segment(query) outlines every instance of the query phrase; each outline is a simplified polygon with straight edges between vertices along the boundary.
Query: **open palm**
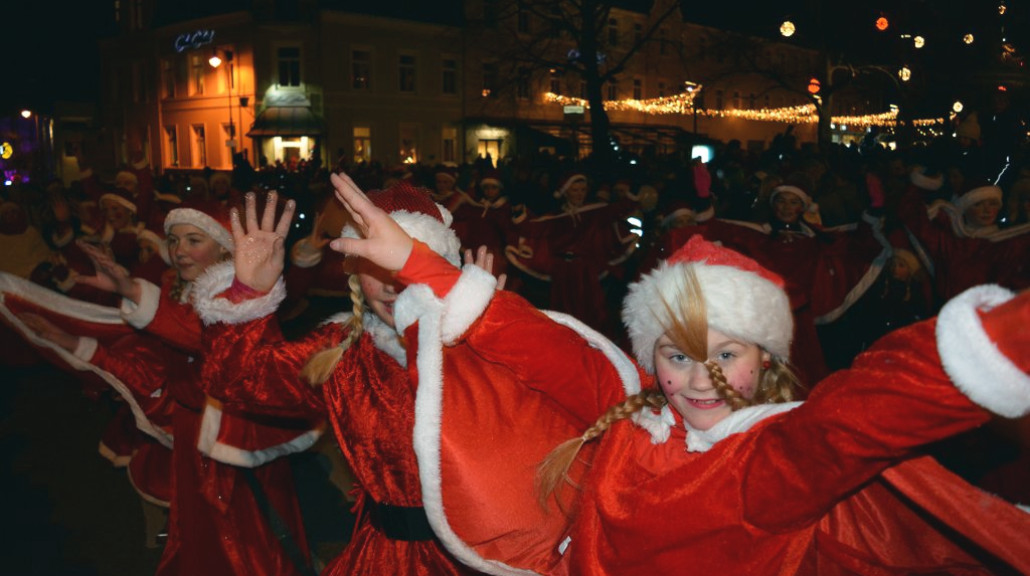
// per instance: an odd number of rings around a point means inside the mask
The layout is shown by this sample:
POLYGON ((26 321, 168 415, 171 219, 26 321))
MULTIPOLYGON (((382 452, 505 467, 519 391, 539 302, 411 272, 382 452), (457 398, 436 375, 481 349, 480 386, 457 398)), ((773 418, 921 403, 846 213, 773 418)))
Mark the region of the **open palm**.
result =
POLYGON ((258 221, 255 194, 247 194, 245 202, 245 214, 246 226, 241 222, 238 210, 234 209, 231 214, 232 233, 235 245, 234 263, 237 280, 254 290, 266 292, 272 289, 283 270, 285 258, 285 239, 292 221, 296 206, 293 200, 288 201, 278 223, 275 217, 277 198, 276 192, 269 192, 260 222, 258 221))

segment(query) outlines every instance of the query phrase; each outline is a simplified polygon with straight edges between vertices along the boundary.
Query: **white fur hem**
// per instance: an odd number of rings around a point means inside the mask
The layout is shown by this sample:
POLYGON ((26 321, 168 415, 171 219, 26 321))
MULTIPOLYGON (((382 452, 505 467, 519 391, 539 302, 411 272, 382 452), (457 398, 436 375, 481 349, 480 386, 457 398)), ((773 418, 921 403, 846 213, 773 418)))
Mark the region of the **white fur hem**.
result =
POLYGON ((153 320, 158 309, 162 290, 156 285, 141 279, 133 279, 141 288, 140 303, 135 303, 124 297, 122 301, 121 308, 122 318, 130 325, 138 329, 143 329, 153 320))
POLYGON ((209 396, 203 412, 197 448, 200 452, 213 459, 226 464, 249 468, 255 468, 283 456, 304 451, 311 447, 324 432, 324 425, 304 432, 284 443, 253 450, 246 449, 222 443, 218 438, 221 426, 222 414, 221 403, 209 396))
POLYGON ((218 296, 231 286, 235 275, 234 265, 230 260, 211 267, 195 281, 193 300, 193 305, 205 325, 221 322, 229 324, 241 324, 273 314, 286 296, 285 284, 281 275, 271 291, 259 297, 236 303, 218 296))
POLYGON ((72 355, 86 362, 90 362, 98 347, 98 342, 95 338, 89 337, 79 337, 77 345, 72 355))
POLYGON ((977 309, 989 310, 1013 298, 1011 291, 996 285, 984 285, 969 289, 947 303, 938 316, 936 332, 938 350, 945 370, 958 389, 964 393, 971 401, 999 415, 1010 418, 1020 417, 1030 412, 1030 377, 999 351, 984 330, 977 309))

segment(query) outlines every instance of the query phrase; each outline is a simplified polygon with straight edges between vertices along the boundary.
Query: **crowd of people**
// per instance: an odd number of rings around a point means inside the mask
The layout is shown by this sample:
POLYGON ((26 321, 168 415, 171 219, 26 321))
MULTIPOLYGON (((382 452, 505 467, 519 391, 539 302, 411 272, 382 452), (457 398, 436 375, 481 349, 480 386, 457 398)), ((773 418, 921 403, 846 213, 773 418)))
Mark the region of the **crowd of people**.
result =
POLYGON ((50 361, 81 372, 84 394, 116 394, 122 408, 100 441, 100 453, 126 470, 153 527, 168 532, 159 574, 598 574, 673 573, 678 565, 702 572, 875 574, 936 567, 950 574, 1030 570, 1025 542, 973 530, 984 522, 1025 530, 1030 516, 1007 502, 1030 502, 1030 385, 1027 380, 1030 261, 1030 155, 1019 149, 999 166, 966 131, 899 152, 876 146, 800 146, 786 133, 760 153, 728 141, 707 162, 681 154, 617 164, 540 155, 455 164, 303 163, 250 166, 240 157, 232 173, 154 174, 143 160, 123 167, 107 182, 87 168, 73 185, 9 186, 0 205, 0 286, 5 364, 50 361), (289 455, 310 449, 328 429, 350 471, 358 519, 346 549, 333 560, 311 557, 288 463, 289 455), (1004 461, 985 461, 979 448, 939 455, 964 481, 920 453, 956 449, 945 443, 970 434, 1010 449, 1004 461), (880 515, 880 533, 861 518, 880 515), (916 540, 888 541, 903 532, 916 540))

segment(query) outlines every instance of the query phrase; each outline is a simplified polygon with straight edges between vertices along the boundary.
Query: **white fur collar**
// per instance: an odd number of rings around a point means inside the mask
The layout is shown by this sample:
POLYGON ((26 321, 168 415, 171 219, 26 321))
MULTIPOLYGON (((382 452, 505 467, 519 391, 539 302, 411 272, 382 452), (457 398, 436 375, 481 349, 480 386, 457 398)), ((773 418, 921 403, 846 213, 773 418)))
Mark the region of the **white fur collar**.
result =
POLYGON ((718 442, 733 434, 745 432, 764 419, 792 410, 804 403, 801 402, 787 402, 789 403, 767 404, 747 407, 733 412, 726 418, 714 426, 704 431, 694 429, 684 421, 687 432, 686 443, 688 452, 706 452, 718 442))

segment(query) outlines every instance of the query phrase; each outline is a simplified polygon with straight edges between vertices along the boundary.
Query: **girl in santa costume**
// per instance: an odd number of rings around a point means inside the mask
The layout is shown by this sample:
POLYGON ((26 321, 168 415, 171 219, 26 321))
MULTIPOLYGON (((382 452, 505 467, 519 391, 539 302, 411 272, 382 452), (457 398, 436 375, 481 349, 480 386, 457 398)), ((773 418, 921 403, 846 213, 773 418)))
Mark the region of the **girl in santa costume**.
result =
MULTIPOLYGON (((76 315, 54 301, 48 305, 36 297, 37 310, 67 312, 69 316, 45 318, 22 315, 21 319, 35 335, 55 343, 63 351, 62 358, 74 367, 95 372, 114 386, 135 410, 139 426, 173 450, 168 537, 158 571, 162 575, 290 575, 310 573, 306 541, 288 460, 279 457, 311 447, 321 430, 313 421, 259 417, 222 407, 205 393, 208 384, 201 379, 201 323, 192 302, 198 279, 208 269, 232 256, 233 241, 227 226, 227 211, 220 204, 204 203, 172 210, 165 220, 165 231, 176 274, 168 277, 162 287, 131 277, 102 250, 87 248, 97 268, 97 276, 79 278, 82 282, 123 295, 122 310, 113 310, 117 320, 143 331, 130 346, 104 346, 99 338, 73 336, 70 331, 82 333, 100 332, 87 324, 94 317, 104 324, 118 323, 98 314, 76 315)), ((140 463, 140 471, 151 467, 140 463)))
MULTIPOLYGON (((206 325, 204 380, 214 385, 207 390, 228 409, 235 407, 289 417, 329 417, 342 452, 355 477, 357 522, 347 547, 323 571, 329 575, 451 575, 471 573, 444 550, 430 528, 423 507, 418 468, 412 444, 415 383, 404 340, 394 327, 398 288, 390 274, 365 259, 347 258, 352 311, 337 315, 300 341, 286 342, 273 313, 285 296, 282 274, 285 251, 282 239, 289 227, 288 214, 276 224, 274 213, 266 209, 259 225, 254 200, 247 199, 245 228, 234 211, 235 261, 218 266, 199 283, 196 304, 206 325)), ((386 190, 371 193, 375 205, 393 216, 408 233, 425 241, 450 262, 458 263, 459 241, 449 226, 451 214, 406 180, 399 180, 386 190)), ((354 224, 343 228, 343 236, 357 236, 354 224)))
POLYGON ((470 267, 459 273, 408 236, 351 185, 338 190, 367 239, 337 239, 332 246, 397 272, 397 280, 409 285, 395 301, 396 323, 417 351, 416 447, 429 521, 442 542, 463 561, 492 574, 991 574, 998 570, 1030 571, 1029 515, 1006 502, 975 490, 916 451, 925 444, 984 424, 994 413, 1013 418, 1030 413, 1029 292, 1018 296, 997 286, 980 286, 953 300, 938 317, 894 332, 856 360, 851 369, 835 373, 817 386, 805 403, 793 402, 797 382, 788 365, 793 319, 782 279, 743 255, 696 237, 630 288, 623 315, 642 374, 588 331, 580 331, 591 345, 568 329, 577 324, 557 315, 552 322, 513 295, 497 291, 488 273, 470 267), (545 460, 537 481, 545 508, 532 509, 534 467, 553 439, 585 419, 590 420, 545 460), (622 401, 596 418, 588 415, 609 397, 623 395, 622 401), (584 366, 581 358, 605 351, 611 362, 584 366))

